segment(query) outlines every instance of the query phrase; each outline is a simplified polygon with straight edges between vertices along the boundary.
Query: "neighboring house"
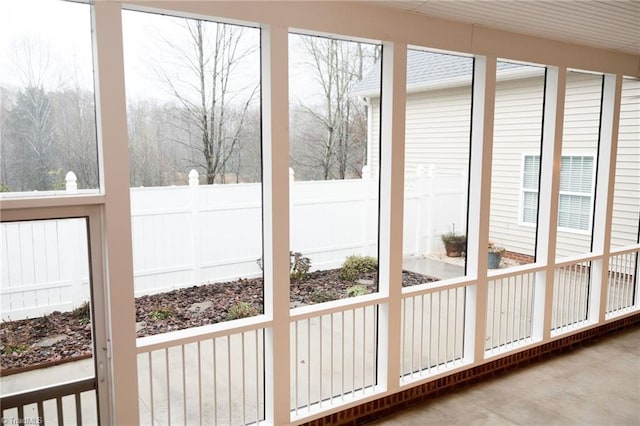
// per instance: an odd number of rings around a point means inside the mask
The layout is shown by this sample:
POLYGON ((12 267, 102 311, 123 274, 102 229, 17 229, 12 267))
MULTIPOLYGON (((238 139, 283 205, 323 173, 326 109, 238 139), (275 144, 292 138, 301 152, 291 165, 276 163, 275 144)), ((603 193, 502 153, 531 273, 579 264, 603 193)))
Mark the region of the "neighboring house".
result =
MULTIPOLYGON (((534 255, 545 68, 504 62, 498 62, 495 107, 490 230, 490 239, 511 252, 530 256, 534 255)), ((409 50, 407 61, 407 93, 405 151, 405 177, 410 180, 418 167, 428 167, 440 174, 467 174, 470 142, 472 58, 413 50, 409 50)), ((601 96, 602 76, 570 71, 567 76, 559 206, 557 255, 561 257, 590 251, 601 96)), ((623 84, 612 230, 612 246, 622 246, 637 243, 640 203, 640 80, 625 79, 623 84)), ((377 70, 361 81, 354 93, 367 102, 369 127, 368 162, 373 173, 377 173, 379 158, 379 75, 377 70)), ((458 223, 455 228, 463 231, 465 224, 458 223)), ((445 233, 451 229, 437 229, 435 233, 445 233)))

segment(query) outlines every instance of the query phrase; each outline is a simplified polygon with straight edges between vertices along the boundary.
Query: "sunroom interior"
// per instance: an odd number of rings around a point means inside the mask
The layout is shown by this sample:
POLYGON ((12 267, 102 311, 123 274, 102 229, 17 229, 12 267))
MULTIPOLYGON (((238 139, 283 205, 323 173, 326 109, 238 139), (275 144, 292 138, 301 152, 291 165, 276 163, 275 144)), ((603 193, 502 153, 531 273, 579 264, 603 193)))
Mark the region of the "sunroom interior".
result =
POLYGON ((359 424, 442 393, 640 324, 640 240, 640 6, 637 2, 323 1, 89 1, 39 0, 30 8, 11 0, 0 5, 3 58, 0 62, 0 185, 2 332, 2 421, 83 424, 359 424), (27 324, 38 331, 26 343, 17 339, 27 324), (463 241, 455 253, 446 246, 452 240, 463 241), (83 348, 70 347, 82 334, 83 348))

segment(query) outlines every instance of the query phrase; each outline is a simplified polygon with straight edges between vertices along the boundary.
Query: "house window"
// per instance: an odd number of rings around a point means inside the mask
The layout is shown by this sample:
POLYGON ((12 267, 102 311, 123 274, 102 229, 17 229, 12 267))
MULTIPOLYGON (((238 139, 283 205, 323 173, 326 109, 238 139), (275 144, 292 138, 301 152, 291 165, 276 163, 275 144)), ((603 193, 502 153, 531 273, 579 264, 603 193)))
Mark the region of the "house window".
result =
MULTIPOLYGON (((588 231, 590 227, 590 223, 592 207, 594 167, 594 156, 562 156, 561 163, 560 189, 558 223, 558 227, 571 230, 588 231)), ((521 217, 523 223, 536 224, 538 193, 538 179, 540 167, 540 156, 528 155, 524 157, 522 186, 523 190, 523 197, 521 217)))

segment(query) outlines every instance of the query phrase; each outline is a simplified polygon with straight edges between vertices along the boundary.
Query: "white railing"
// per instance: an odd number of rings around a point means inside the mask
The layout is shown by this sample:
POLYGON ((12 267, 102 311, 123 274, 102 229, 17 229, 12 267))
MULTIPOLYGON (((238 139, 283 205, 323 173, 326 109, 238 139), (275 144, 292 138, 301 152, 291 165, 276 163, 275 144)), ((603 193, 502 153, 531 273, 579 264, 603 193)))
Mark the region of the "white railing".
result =
POLYGON ((402 302, 401 363, 401 379, 403 383, 431 376, 461 365, 463 361, 463 350, 465 319, 465 301, 467 288, 464 284, 451 287, 430 289, 417 293, 404 294, 402 302))
POLYGON ((608 278, 607 316, 609 317, 629 312, 636 305, 638 296, 637 291, 639 264, 638 260, 639 252, 632 250, 626 250, 617 252, 612 254, 609 261, 608 278))
POLYGON ((192 425, 229 424, 255 424, 264 419, 264 328, 258 325, 233 330, 228 324, 201 327, 197 330, 184 330, 164 335, 138 339, 138 374, 140 410, 140 419, 147 419, 152 424, 188 424, 192 425))
POLYGON ((313 316, 299 315, 290 324, 291 345, 291 409, 293 418, 299 418, 373 394, 377 391, 377 350, 378 308, 377 303, 344 308, 323 310, 322 314, 313 316))
POLYGON ((563 264, 555 269, 553 293, 552 324, 552 330, 556 333, 564 332, 578 327, 587 323, 588 302, 591 280, 591 261, 580 261, 575 263, 563 264))
POLYGON ((488 284, 488 295, 487 299, 485 349, 490 354, 498 353, 529 342, 532 336, 534 292, 535 287, 536 273, 531 271, 522 273, 518 272, 490 280, 488 284))
POLYGON ((62 425, 66 424, 81 425, 85 424, 90 425, 97 424, 96 378, 88 378, 71 382, 62 383, 52 386, 44 387, 2 396, 1 400, 2 410, 2 424, 53 424, 62 425))

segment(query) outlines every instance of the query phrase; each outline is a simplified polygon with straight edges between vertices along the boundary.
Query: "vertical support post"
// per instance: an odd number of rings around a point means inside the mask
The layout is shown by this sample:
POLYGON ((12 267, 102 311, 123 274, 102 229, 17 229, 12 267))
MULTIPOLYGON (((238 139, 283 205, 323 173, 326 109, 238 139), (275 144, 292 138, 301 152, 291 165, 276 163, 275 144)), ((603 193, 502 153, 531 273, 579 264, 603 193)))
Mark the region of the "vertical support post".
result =
POLYGON ((472 104, 470 166, 467 237, 467 274, 476 279, 476 285, 469 287, 466 300, 465 343, 465 357, 479 363, 484 359, 488 289, 488 281, 487 277, 488 265, 487 246, 489 238, 489 220, 492 158, 496 78, 496 56, 476 56, 473 69, 473 93, 472 104))
POLYGON ((546 73, 543 118, 542 140, 538 205, 537 241, 536 250, 536 261, 546 265, 545 270, 535 274, 534 303, 532 317, 532 336, 535 341, 546 341, 550 339, 553 302, 553 296, 557 233, 557 223, 559 203, 560 171, 563 137, 563 126, 565 102, 566 76, 566 68, 547 66, 546 73))
MULTIPOLYGON (((433 202, 429 202, 429 198, 433 196, 433 192, 425 190, 425 169, 424 165, 417 165, 415 172, 415 182, 416 204, 416 213, 414 217, 415 223, 414 229, 415 241, 414 249, 415 255, 419 255, 422 253, 423 249, 422 241, 424 232, 422 222, 425 217, 429 225, 433 209, 433 202), (425 208, 422 206, 426 206, 427 214, 424 213, 425 208)), ((429 190, 431 190, 433 186, 429 185, 429 190)), ((427 225, 426 230, 430 229, 427 225)), ((431 178, 428 179, 431 183, 431 178)))
POLYGON ((289 174, 289 226, 290 238, 289 242, 290 246, 290 250, 299 251, 297 242, 291 239, 300 234, 295 230, 296 223, 295 219, 296 211, 296 202, 295 179, 295 171, 290 167, 288 168, 289 174))
POLYGON ((381 125, 380 203, 379 272, 380 292, 388 296, 388 303, 381 306, 379 324, 379 357, 378 382, 384 386, 388 392, 393 392, 399 388, 400 380, 401 311, 402 307, 402 246, 404 187, 404 152, 406 93, 406 68, 407 46, 402 44, 383 43, 382 72, 381 125))
POLYGON ((199 173, 193 168, 189 173, 189 195, 191 206, 191 224, 191 235, 193 258, 193 284, 198 285, 202 283, 201 270, 202 261, 201 258, 201 245, 199 228, 200 220, 199 173))
POLYGON ((606 313, 611 232, 616 166, 618 134, 622 85, 622 77, 607 73, 604 77, 601 107, 601 115, 598 154, 598 161, 596 181, 595 204, 593 226, 593 252, 603 256, 592 262, 592 288, 589 294, 589 320, 593 322, 604 322, 606 313))
POLYGON ((362 213, 362 255, 365 256, 369 255, 369 233, 371 210, 371 170, 369 165, 365 165, 362 170, 362 175, 361 179, 362 187, 363 206, 362 213))
MULTIPOLYGON (((139 424, 136 338, 131 226, 129 159, 127 130, 123 51, 121 6, 119 2, 96 2, 92 8, 94 56, 94 66, 96 78, 96 95, 98 150, 101 187, 105 194, 102 229, 104 235, 106 283, 106 316, 110 334, 104 349, 110 357, 110 419, 103 424, 139 424)), ((105 412, 101 409, 101 418, 105 412)))
POLYGON ((288 30, 284 27, 264 25, 261 32, 262 81, 263 171, 264 305, 266 315, 272 319, 273 327, 267 329, 265 339, 265 401, 266 421, 271 424, 290 424, 290 391, 289 286, 289 189, 288 77, 288 30))

